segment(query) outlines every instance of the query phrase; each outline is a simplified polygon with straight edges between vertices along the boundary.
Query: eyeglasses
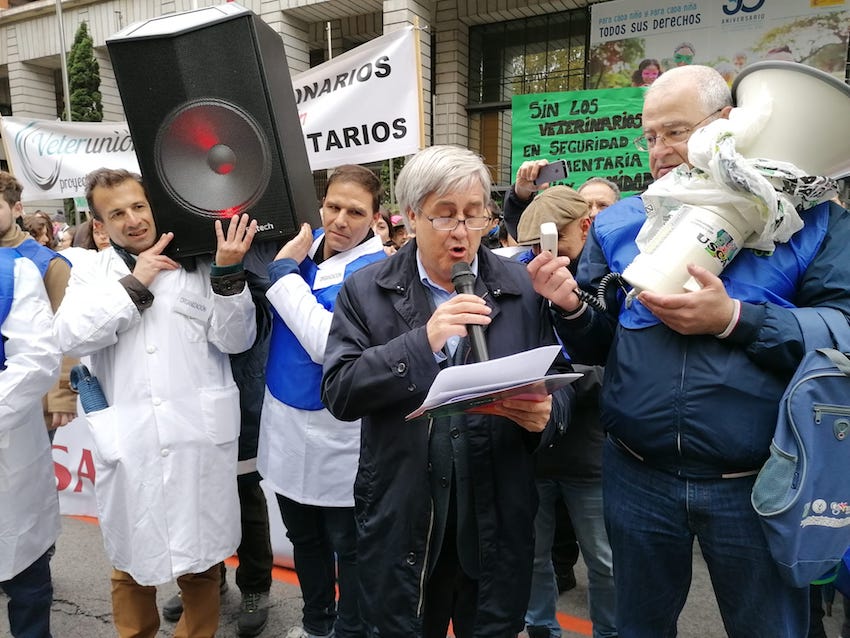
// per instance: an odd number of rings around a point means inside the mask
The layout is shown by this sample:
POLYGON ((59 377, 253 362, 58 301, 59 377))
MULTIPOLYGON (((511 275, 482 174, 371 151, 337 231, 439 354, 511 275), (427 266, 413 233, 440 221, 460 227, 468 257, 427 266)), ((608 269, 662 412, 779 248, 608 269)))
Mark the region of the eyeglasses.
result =
POLYGON ((692 126, 673 129, 663 134, 657 135, 652 135, 644 134, 634 139, 633 142, 637 149, 641 151, 648 151, 656 145, 658 141, 662 141, 668 146, 674 146, 686 142, 694 130, 698 128, 709 119, 721 112, 726 107, 721 107, 710 114, 692 126))
POLYGON ((488 216, 476 216, 474 217, 468 217, 464 219, 460 219, 453 217, 443 217, 427 218, 431 223, 435 230, 442 231, 454 231, 461 223, 465 224, 467 230, 472 231, 477 231, 484 230, 490 224, 491 218, 488 216))

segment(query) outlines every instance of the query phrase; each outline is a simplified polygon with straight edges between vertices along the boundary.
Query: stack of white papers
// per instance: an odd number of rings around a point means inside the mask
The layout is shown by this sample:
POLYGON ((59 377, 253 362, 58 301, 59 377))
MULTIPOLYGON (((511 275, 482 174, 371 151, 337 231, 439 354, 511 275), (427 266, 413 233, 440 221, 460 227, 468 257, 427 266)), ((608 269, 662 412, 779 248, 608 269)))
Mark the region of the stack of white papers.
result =
POLYGON ((405 418, 409 420, 423 416, 432 417, 458 413, 509 398, 528 399, 540 399, 581 377, 580 373, 545 375, 560 350, 560 345, 551 345, 484 362, 449 367, 441 370, 435 379, 422 405, 405 418))

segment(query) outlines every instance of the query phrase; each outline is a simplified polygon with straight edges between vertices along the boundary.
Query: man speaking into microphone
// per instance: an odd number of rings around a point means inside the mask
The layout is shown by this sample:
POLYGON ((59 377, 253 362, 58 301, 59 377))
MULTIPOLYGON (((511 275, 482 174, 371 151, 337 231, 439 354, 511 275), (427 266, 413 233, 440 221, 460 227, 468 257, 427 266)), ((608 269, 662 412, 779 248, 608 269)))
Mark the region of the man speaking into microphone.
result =
MULTIPOLYGON (((460 147, 436 146, 417 153, 405 166, 397 179, 396 196, 407 226, 416 236, 389 259, 364 268, 347 278, 338 297, 325 353, 323 399, 332 414, 342 420, 361 419, 361 455, 354 489, 359 561, 369 567, 360 571, 365 619, 384 638, 415 636, 445 638, 450 619, 456 637, 514 637, 520 632, 529 595, 533 550, 533 523, 537 504, 532 453, 566 427, 573 390, 567 387, 541 401, 507 400, 480 408, 475 413, 406 422, 404 417, 420 405, 441 368, 487 358, 495 359, 555 342, 546 301, 535 293, 523 264, 500 258, 480 245, 481 234, 489 225, 490 174, 478 155, 460 147), (483 333, 471 355, 469 329, 483 333)), ((554 372, 569 372, 569 365, 559 355, 554 372)))

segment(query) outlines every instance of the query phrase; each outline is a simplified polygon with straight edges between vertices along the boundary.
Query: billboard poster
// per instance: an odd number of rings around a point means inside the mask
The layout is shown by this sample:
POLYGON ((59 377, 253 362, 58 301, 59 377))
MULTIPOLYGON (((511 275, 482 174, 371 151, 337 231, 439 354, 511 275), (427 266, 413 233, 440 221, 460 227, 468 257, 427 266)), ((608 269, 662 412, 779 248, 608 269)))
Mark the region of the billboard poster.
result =
POLYGON ((696 0, 682 2, 675 0, 614 0, 591 5, 591 15, 588 88, 605 88, 649 85, 660 72, 685 64, 699 64, 715 67, 730 84, 746 65, 766 59, 790 60, 818 68, 844 81, 850 25, 849 0, 696 0))
POLYGON ((590 177, 603 177, 616 183, 624 195, 643 191, 651 182, 647 152, 640 151, 633 145, 633 139, 643 133, 641 116, 644 88, 607 89, 516 95, 512 98, 512 176, 522 162, 535 159, 566 160, 569 173, 567 179, 557 182, 577 189, 590 177))

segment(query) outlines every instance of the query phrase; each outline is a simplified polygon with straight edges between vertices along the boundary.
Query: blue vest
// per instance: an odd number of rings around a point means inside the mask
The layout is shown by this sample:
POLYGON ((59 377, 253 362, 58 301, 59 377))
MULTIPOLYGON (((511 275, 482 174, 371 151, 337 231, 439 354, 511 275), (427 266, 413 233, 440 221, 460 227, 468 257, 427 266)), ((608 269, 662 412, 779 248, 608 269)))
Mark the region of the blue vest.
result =
MULTIPOLYGON (((796 307, 792 301, 800 279, 816 255, 825 237, 829 220, 829 206, 828 201, 802 213, 805 228, 795 234, 788 243, 778 244, 771 255, 744 248, 721 273, 720 277, 730 297, 754 304, 768 302, 787 308, 796 307)), ((639 196, 633 196, 607 209, 594 220, 596 236, 611 271, 622 273, 640 251, 634 241, 646 217, 642 201, 639 196)), ((620 323, 626 328, 635 329, 648 327, 659 323, 658 319, 636 300, 629 309, 622 303, 619 316, 620 323)))
POLYGON ((40 244, 32 238, 27 238, 21 244, 15 247, 15 250, 22 256, 27 258, 37 266, 43 279, 51 261, 56 258, 62 259, 70 266, 70 262, 63 256, 56 252, 40 244))
MULTIPOLYGON (((13 249, 7 248, 0 248, 0 326, 2 326, 9 314, 13 300, 14 292, 14 263, 18 255, 13 249)), ((5 362, 6 360, 4 347, 5 337, 0 336, 0 370, 6 369, 5 362)))
MULTIPOLYGON (((281 402, 298 409, 314 411, 324 409, 321 398, 322 365, 315 363, 277 312, 273 310, 273 325, 266 374, 266 384, 271 394, 281 402)), ((364 254, 359 246, 331 258, 345 265, 343 279, 337 283, 316 290, 314 287, 319 268, 309 256, 299 266, 301 276, 310 286, 317 301, 328 311, 333 311, 336 299, 345 278, 362 267, 387 257, 382 248, 378 252, 364 254)), ((317 239, 324 232, 318 229, 314 234, 317 239)))

